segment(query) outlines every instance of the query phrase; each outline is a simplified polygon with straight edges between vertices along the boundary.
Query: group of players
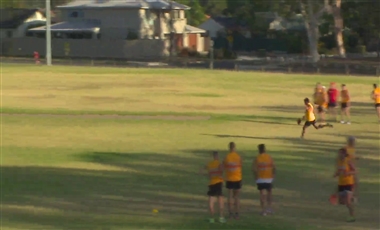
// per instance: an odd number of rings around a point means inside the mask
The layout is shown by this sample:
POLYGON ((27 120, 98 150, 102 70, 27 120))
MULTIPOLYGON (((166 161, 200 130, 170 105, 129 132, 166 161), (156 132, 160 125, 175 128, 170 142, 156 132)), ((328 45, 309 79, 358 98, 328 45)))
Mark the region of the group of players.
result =
MULTIPOLYGON (((236 150, 236 146, 234 142, 229 142, 229 152, 223 161, 220 161, 218 152, 212 152, 212 160, 202 169, 209 178, 209 189, 207 193, 209 199, 210 223, 214 223, 215 208, 214 210, 215 203, 218 203, 219 211, 219 222, 223 223, 226 222, 224 214, 224 200, 222 192, 223 188, 224 178, 226 181, 226 188, 228 191, 228 210, 230 219, 239 219, 240 203, 240 191, 242 187, 242 159, 236 150)), ((259 154, 252 163, 252 170, 257 186, 257 188, 260 192, 261 215, 266 215, 274 213, 271 206, 272 200, 272 183, 275 177, 276 169, 274 162, 270 155, 266 153, 266 148, 264 144, 261 144, 257 146, 259 154)))
MULTIPOLYGON (((351 124, 350 117, 351 97, 346 85, 344 84, 341 85, 341 91, 339 92, 336 87, 336 83, 332 82, 328 90, 323 86, 319 83, 317 83, 315 89, 313 97, 314 97, 314 106, 311 102, 309 98, 304 99, 305 110, 305 114, 302 118, 297 121, 299 125, 303 119, 305 122, 302 131, 301 138, 304 138, 305 132, 308 127, 312 125, 316 129, 320 129, 326 127, 334 127, 330 123, 326 123, 325 117, 325 113, 327 112, 335 117, 335 120, 337 120, 337 113, 336 108, 338 99, 340 96, 341 117, 340 123, 345 124, 351 124), (319 116, 319 125, 316 124, 316 112, 319 116)), ((380 89, 377 84, 373 84, 374 89, 371 94, 371 97, 374 101, 377 114, 380 123, 380 89)))
MULTIPOLYGON (((208 194, 209 199, 208 203, 210 215, 209 223, 215 223, 215 204, 218 204, 219 217, 218 221, 225 224, 226 220, 224 213, 224 199, 222 191, 225 180, 225 186, 228 191, 227 202, 228 211, 230 219, 239 219, 240 203, 240 191, 242 187, 242 159, 236 150, 236 146, 234 142, 229 142, 229 152, 226 156, 223 161, 220 161, 218 152, 212 152, 212 160, 201 170, 209 177, 208 194)), ((347 145, 339 150, 336 162, 336 170, 333 176, 338 178, 338 185, 331 196, 330 201, 333 205, 339 203, 348 207, 349 215, 347 222, 355 222, 354 208, 353 204, 357 201, 358 181, 356 166, 356 160, 358 159, 355 155, 355 149, 356 141, 354 137, 349 137, 347 141, 347 145)), ((261 215, 264 216, 274 213, 272 207, 272 184, 276 175, 276 167, 272 158, 266 151, 266 147, 263 143, 258 146, 258 156, 252 161, 252 171, 260 196, 261 215)))
MULTIPOLYGON (((223 161, 220 161, 218 152, 213 152, 211 161, 203 169, 209 178, 209 189, 207 193, 209 200, 210 223, 215 223, 215 203, 218 203, 219 211, 219 217, 218 221, 222 223, 226 222, 224 211, 224 199, 222 194, 224 179, 226 180, 226 188, 228 191, 228 206, 229 218, 239 219, 240 203, 240 191, 242 187, 242 158, 236 151, 236 145, 232 141, 229 145, 229 152, 223 161)), ((339 150, 335 165, 336 169, 334 176, 338 178, 338 185, 329 199, 332 204, 338 203, 344 205, 348 208, 349 214, 348 222, 355 222, 354 205, 358 198, 358 179, 356 167, 356 162, 358 159, 355 155, 355 149, 356 141, 354 137, 349 137, 347 141, 347 145, 339 150)), ((330 124, 325 122, 325 114, 326 110, 337 118, 337 114, 336 109, 338 97, 340 96, 341 120, 341 124, 350 124, 350 104, 351 100, 349 92, 346 85, 342 84, 340 94, 336 87, 336 83, 331 83, 328 91, 319 83, 317 83, 314 94, 314 103, 321 122, 322 123, 317 126, 314 106, 307 97, 304 101, 306 111, 303 119, 306 120, 302 130, 301 136, 303 139, 306 128, 312 125, 317 129, 328 127, 334 127, 330 124)), ((272 203, 272 183, 276 174, 276 168, 272 157, 266 152, 266 148, 263 143, 258 146, 258 155, 252 163, 252 170, 255 181, 260 194, 261 215, 265 216, 269 214, 273 214, 272 203)), ((374 83, 374 89, 371 94, 371 98, 374 100, 378 118, 380 119, 380 88, 374 83)), ((298 119, 298 124, 300 124, 302 119, 298 119)))

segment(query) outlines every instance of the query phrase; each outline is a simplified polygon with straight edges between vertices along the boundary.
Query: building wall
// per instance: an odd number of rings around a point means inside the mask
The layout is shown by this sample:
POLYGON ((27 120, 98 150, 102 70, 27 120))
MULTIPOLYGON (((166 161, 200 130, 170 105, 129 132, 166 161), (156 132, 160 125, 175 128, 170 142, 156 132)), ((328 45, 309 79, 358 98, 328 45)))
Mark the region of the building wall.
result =
MULTIPOLYGON (((168 52, 169 42, 165 40, 154 40, 150 39, 132 40, 112 40, 111 42, 108 40, 93 40, 71 39, 52 39, 52 53, 53 57, 100 58, 143 58, 167 56, 168 52)), ((2 47, 4 56, 32 56, 33 52, 37 51, 41 54, 46 54, 46 39, 26 37, 25 38, 3 39, 1 46, 2 47)))
MULTIPOLYGON (((152 38, 156 37, 163 38, 165 33, 170 33, 170 15, 168 12, 139 9, 127 9, 96 9, 74 10, 63 9, 61 13, 63 21, 71 21, 73 22, 83 20, 95 20, 101 23, 101 37, 107 39, 125 39, 129 31, 133 31, 138 34, 140 38, 152 38)), ((177 11, 174 21, 174 30, 179 33, 183 32, 187 22, 184 11, 177 11)))
POLYGON ((10 38, 16 38, 25 37, 28 28, 35 26, 40 26, 46 23, 46 19, 41 12, 37 12, 34 14, 29 18, 22 24, 17 28, 13 29, 0 29, 0 37, 1 39, 10 38))

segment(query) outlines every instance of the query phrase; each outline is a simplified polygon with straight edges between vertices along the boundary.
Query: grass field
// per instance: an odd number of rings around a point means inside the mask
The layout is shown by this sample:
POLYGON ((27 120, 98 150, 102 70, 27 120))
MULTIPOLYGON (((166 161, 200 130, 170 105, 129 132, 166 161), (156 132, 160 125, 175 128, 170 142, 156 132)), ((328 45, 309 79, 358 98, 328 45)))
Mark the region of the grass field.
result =
POLYGON ((379 228, 379 126, 369 94, 378 78, 330 76, 317 76, 190 70, 166 70, 63 67, 46 67, 3 65, 2 69, 1 172, 1 230, 25 229, 100 230, 143 229, 228 229, 306 230, 323 229, 367 230, 379 228), (220 224, 210 224, 206 222, 207 215, 206 194, 207 179, 196 173, 209 159, 210 150, 218 150, 225 156, 229 141, 235 141, 244 161, 241 220, 220 224), (353 125, 336 124, 333 129, 309 130, 304 141, 299 140, 301 128, 294 121, 303 114, 302 99, 310 95, 317 80, 327 85, 331 81, 347 84, 353 97, 353 125), (336 150, 343 145, 348 134, 358 137, 358 155, 362 158, 358 164, 360 172, 360 202, 357 207, 357 223, 345 224, 346 207, 333 207, 328 204, 327 199, 337 183, 332 177, 336 150), (258 195, 250 170, 251 160, 257 155, 256 146, 264 142, 277 163, 278 171, 274 193, 276 216, 260 217, 258 195), (159 209, 159 214, 153 214, 151 209, 159 209))

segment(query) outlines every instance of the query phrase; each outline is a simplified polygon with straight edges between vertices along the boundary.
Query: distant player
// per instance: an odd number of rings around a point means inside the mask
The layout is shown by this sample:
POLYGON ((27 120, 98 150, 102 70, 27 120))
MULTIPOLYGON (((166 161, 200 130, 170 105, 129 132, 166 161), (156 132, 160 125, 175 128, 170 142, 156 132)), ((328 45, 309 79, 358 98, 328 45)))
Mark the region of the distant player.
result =
POLYGON ((380 123, 380 89, 377 84, 373 84, 374 89, 371 96, 375 103, 375 106, 379 120, 380 123))
MULTIPOLYGON (((347 138, 347 146, 345 147, 348 157, 348 158, 355 167, 356 167, 357 160, 359 160, 359 158, 356 154, 356 138, 352 136, 351 136, 347 138)), ((354 178, 353 197, 356 203, 357 202, 358 196, 358 189, 359 189, 358 185, 359 185, 358 173, 356 170, 356 173, 354 174, 354 178)))
POLYGON ((347 124, 351 124, 350 119, 350 95, 348 90, 345 84, 342 84, 341 89, 340 95, 341 99, 341 122, 342 124, 346 123, 347 124))
POLYGON ((252 167, 257 186, 257 188, 260 192, 260 203, 262 211, 261 215, 265 216, 265 215, 273 213, 272 206, 272 185, 275 175, 275 171, 276 169, 273 160, 270 155, 266 153, 266 149, 264 144, 260 144, 258 147, 259 154, 253 162, 252 167))
POLYGON ((207 193, 209 197, 209 204, 210 220, 209 218, 210 223, 214 223, 215 222, 214 215, 215 214, 214 207, 216 202, 218 203, 219 209, 219 222, 223 223, 225 222, 224 213, 224 201, 222 193, 223 181, 223 167, 220 161, 219 160, 219 156, 218 152, 213 152, 212 154, 213 160, 208 163, 205 168, 209 177, 209 189, 207 193))
POLYGON ((339 92, 336 88, 336 84, 337 83, 334 82, 330 83, 330 88, 329 88, 327 93, 328 95, 328 113, 333 116, 336 121, 337 119, 337 114, 336 110, 337 102, 339 94, 339 92))
POLYGON ((316 97, 317 111, 319 119, 319 122, 325 122, 325 114, 328 104, 328 98, 326 88, 323 86, 319 85, 317 91, 316 97))
MULTIPOLYGON (((317 101, 318 103, 319 96, 319 92, 322 86, 320 82, 317 82, 315 86, 313 96, 314 108, 316 109, 318 106, 317 101)), ((315 111, 313 112, 317 113, 319 112, 315 111)))
POLYGON ((349 211, 349 217, 346 222, 355 222, 354 209, 352 202, 353 192, 354 180, 354 176, 356 172, 355 166, 351 162, 348 156, 346 149, 344 148, 339 150, 339 158, 337 164, 336 171, 333 177, 338 177, 339 203, 346 205, 349 211))
POLYGON ((304 99, 305 111, 305 116, 303 116, 303 118, 298 120, 299 125, 300 124, 302 119, 306 120, 305 121, 302 131, 301 138, 304 138, 305 132, 308 127, 312 125, 315 129, 320 129, 326 127, 333 127, 332 125, 328 123, 326 124, 321 124, 317 126, 314 111, 313 105, 311 104, 309 99, 307 98, 304 99))
POLYGON ((229 218, 239 219, 240 201, 240 191, 242 187, 242 160, 240 156, 236 151, 236 146, 234 142, 229 142, 229 152, 224 160, 224 168, 226 172, 226 187, 228 190, 228 202, 229 218))

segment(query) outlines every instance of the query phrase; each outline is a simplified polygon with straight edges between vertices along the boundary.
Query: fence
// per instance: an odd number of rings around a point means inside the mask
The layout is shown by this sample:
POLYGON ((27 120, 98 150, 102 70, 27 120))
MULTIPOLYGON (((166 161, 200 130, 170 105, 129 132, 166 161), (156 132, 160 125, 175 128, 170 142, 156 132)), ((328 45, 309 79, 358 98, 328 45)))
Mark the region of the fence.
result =
MULTIPOLYGON (((293 73, 324 74, 349 75, 376 76, 380 77, 380 62, 357 60, 353 59, 347 60, 323 59, 319 64, 308 63, 307 59, 293 60, 295 59, 286 60, 282 59, 278 60, 263 59, 251 60, 214 60, 212 63, 210 59, 200 58, 179 58, 155 58, 149 61, 130 60, 114 58, 113 59, 77 58, 53 59, 53 65, 89 66, 131 67, 138 68, 185 68, 210 69, 213 62, 213 69, 237 71, 257 71, 270 72, 293 73)), ((1 57, 1 63, 34 64, 33 58, 7 57, 1 57)))

